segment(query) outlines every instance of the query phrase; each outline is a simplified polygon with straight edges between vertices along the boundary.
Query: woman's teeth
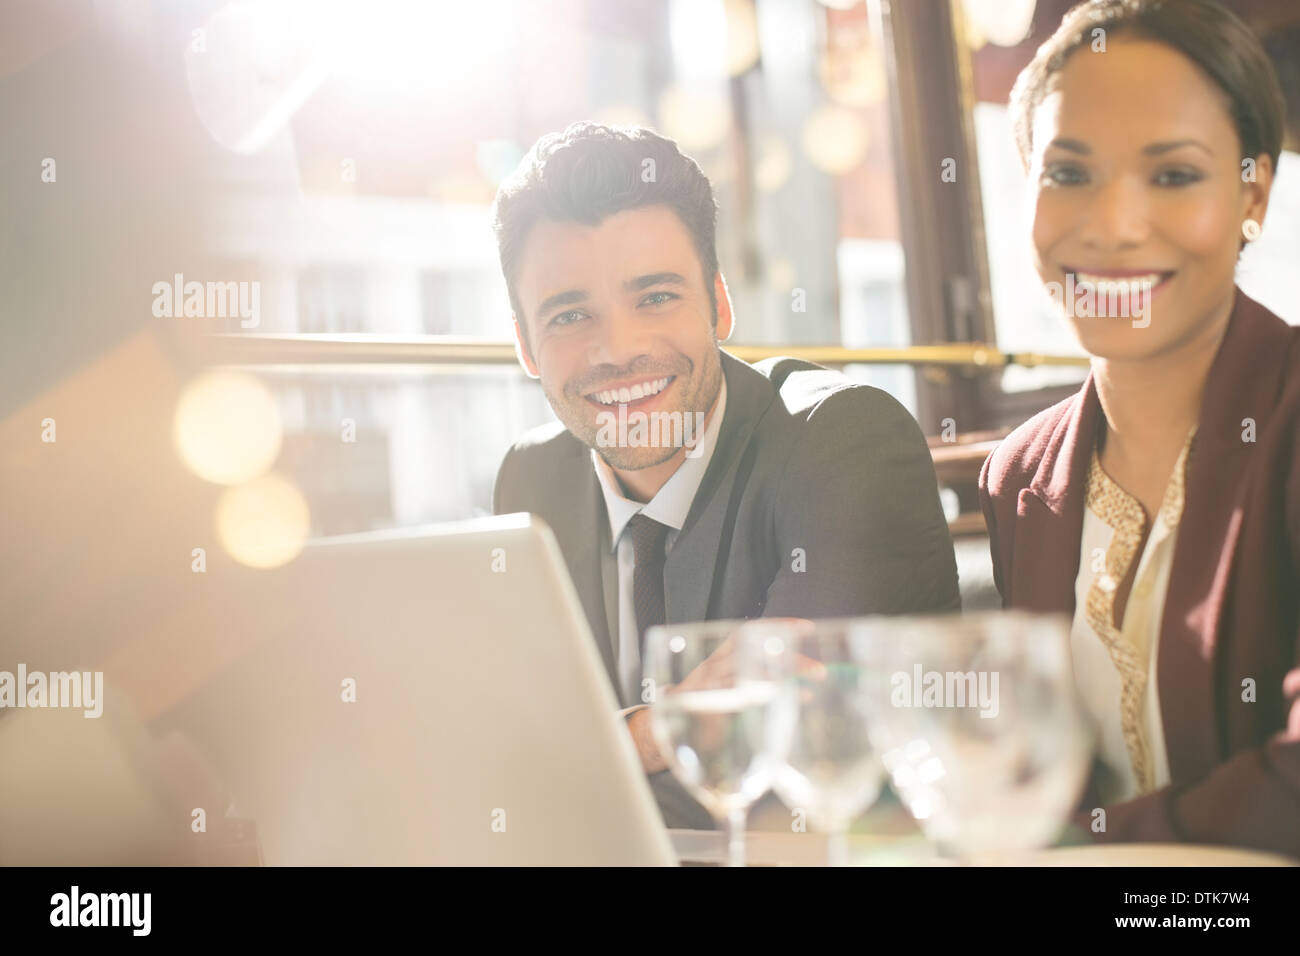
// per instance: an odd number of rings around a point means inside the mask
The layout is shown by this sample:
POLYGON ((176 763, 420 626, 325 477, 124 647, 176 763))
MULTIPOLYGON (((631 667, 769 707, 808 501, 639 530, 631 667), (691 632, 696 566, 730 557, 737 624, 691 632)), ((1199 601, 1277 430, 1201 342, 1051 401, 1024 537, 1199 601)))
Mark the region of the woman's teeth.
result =
POLYGON ((654 395, 665 389, 673 377, 669 376, 650 382, 637 384, 629 388, 606 390, 592 393, 589 397, 601 404, 609 405, 616 404, 624 404, 654 395))
POLYGON ((1086 283, 1094 288, 1097 293, 1104 296, 1124 296, 1150 290, 1161 283, 1165 277, 1160 273, 1153 273, 1119 279, 1081 272, 1075 272, 1076 284, 1086 283))

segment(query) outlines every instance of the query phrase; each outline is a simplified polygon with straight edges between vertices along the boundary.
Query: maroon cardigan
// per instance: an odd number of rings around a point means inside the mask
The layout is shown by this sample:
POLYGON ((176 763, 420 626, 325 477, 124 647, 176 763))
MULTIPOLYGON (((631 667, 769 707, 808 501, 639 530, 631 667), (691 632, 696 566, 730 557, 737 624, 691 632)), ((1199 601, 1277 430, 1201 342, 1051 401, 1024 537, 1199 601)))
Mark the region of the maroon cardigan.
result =
MULTIPOLYGON (((1184 842, 1252 847, 1300 857, 1300 701, 1288 699, 1300 690, 1300 332, 1238 290, 1226 332, 1207 377, 1195 446, 1188 464, 1185 499, 1159 636, 1157 677, 1172 782, 1154 793, 1106 807, 1105 831, 1094 835, 1101 841, 1184 842), (1255 420, 1255 442, 1243 441, 1244 419, 1255 420), (1243 701, 1243 680, 1254 680, 1255 701, 1243 701)), ((1074 613, 1087 473, 1102 413, 1091 374, 1078 393, 1032 418, 1004 440, 985 461, 980 478, 981 500, 989 531, 995 580, 1005 606, 1043 612, 1074 613)), ((1090 830, 1094 795, 1089 792, 1076 822, 1090 830)))

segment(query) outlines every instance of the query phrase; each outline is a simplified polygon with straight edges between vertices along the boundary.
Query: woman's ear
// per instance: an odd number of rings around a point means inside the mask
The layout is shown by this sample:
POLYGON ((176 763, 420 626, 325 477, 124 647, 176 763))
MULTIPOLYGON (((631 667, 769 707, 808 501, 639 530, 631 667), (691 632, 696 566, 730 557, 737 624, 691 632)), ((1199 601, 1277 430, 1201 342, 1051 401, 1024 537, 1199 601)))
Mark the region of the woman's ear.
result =
POLYGON ((1245 207, 1242 219, 1252 219, 1261 226, 1264 222, 1275 172, 1271 156, 1262 154, 1250 160, 1250 165, 1243 163, 1243 188, 1245 199, 1245 207))
POLYGON ((714 283, 715 297, 717 305, 717 320, 715 328, 716 337, 719 342, 724 342, 729 339, 734 329, 734 316, 728 288, 723 274, 719 271, 715 274, 714 283))
POLYGON ((540 373, 533 357, 525 336, 523 333, 517 316, 512 315, 512 322, 514 330, 517 359, 529 377, 536 379, 540 379, 540 373))

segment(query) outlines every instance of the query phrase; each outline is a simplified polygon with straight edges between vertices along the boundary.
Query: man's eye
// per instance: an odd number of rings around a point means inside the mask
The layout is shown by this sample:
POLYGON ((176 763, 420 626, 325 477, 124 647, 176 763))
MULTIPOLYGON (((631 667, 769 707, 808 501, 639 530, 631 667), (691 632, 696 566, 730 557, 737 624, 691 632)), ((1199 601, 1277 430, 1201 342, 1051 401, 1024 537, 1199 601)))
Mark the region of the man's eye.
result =
POLYGON ((1156 175, 1155 182, 1158 186, 1177 187, 1186 186, 1200 181, 1204 178, 1197 170, 1184 169, 1171 169, 1163 170, 1156 175))
POLYGON ((558 314, 549 321, 548 325, 553 328, 571 325, 585 317, 585 314, 576 310, 570 310, 565 312, 558 314))
POLYGON ((1042 181, 1046 185, 1064 186, 1080 185, 1088 180, 1086 174, 1080 167, 1066 164, 1054 164, 1047 167, 1043 172, 1042 181))
POLYGON ((643 298, 642 305, 656 305, 665 303, 679 297, 673 293, 660 291, 651 293, 643 298))

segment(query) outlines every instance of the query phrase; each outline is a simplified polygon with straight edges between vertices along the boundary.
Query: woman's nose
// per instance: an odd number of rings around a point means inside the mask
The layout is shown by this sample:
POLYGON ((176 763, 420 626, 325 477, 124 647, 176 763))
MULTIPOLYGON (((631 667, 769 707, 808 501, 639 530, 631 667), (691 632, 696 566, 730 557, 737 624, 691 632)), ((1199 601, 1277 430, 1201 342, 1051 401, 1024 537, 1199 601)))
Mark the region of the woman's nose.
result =
POLYGON ((1081 237, 1084 241, 1098 248, 1106 249, 1137 245, 1144 241, 1149 233, 1148 209, 1144 191, 1132 177, 1117 177, 1104 182, 1087 198, 1081 237))

